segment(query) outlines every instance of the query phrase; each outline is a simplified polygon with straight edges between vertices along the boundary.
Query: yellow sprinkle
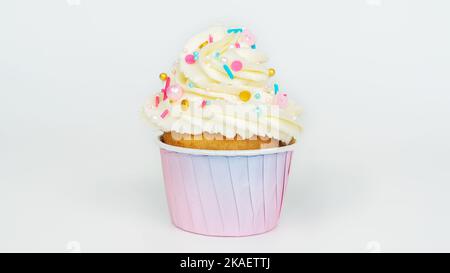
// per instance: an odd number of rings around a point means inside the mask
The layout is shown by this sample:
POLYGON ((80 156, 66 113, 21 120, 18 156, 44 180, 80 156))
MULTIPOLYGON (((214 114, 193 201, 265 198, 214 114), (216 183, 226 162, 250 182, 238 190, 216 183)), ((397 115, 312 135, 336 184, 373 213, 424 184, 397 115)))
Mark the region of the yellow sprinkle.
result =
POLYGON ((208 44, 208 41, 207 41, 203 42, 203 43, 199 45, 199 49, 201 49, 208 44))
POLYGON ((189 107, 189 101, 187 99, 183 99, 181 102, 181 107, 183 111, 186 111, 189 107))
POLYGON ((163 81, 165 81, 167 79, 168 75, 165 73, 160 73, 159 78, 163 81))
POLYGON ((268 73, 268 74, 270 77, 274 76, 276 72, 274 68, 269 68, 268 73))
POLYGON ((249 91, 243 90, 245 91, 241 91, 239 94, 239 98, 243 101, 246 102, 250 100, 251 96, 251 93, 249 91))

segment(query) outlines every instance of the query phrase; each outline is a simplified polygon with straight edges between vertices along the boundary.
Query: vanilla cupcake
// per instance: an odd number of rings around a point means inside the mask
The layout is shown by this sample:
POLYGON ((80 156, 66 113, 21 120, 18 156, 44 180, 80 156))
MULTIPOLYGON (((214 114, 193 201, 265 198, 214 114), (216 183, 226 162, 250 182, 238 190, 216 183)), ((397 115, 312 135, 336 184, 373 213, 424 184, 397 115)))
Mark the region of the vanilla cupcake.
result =
POLYGON ((167 195, 172 221, 179 228, 200 234, 220 236, 242 236, 263 233, 275 227, 278 221, 290 168, 292 153, 301 128, 297 121, 299 107, 291 101, 282 87, 274 80, 275 70, 267 66, 267 57, 257 49, 254 35, 245 28, 214 27, 191 38, 170 72, 160 74, 162 89, 151 98, 144 108, 146 116, 162 132, 158 136, 167 195))

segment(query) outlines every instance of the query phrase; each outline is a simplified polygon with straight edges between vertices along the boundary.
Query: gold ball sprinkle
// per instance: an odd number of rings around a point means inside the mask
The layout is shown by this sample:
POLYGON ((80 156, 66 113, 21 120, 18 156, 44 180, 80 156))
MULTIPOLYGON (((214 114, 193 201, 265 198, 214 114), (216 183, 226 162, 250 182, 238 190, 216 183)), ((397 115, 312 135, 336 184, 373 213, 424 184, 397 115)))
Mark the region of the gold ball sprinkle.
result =
POLYGON ((186 111, 189 107, 189 101, 187 99, 183 99, 181 102, 181 106, 182 110, 186 111))
POLYGON ((245 90, 243 92, 242 90, 239 94, 239 98, 243 101, 246 102, 250 100, 251 96, 251 93, 249 91, 245 90))
POLYGON ((159 78, 163 81, 165 81, 167 79, 168 75, 165 73, 160 73, 159 78))
POLYGON ((269 70, 268 68, 268 74, 270 77, 274 76, 276 72, 274 68, 270 68, 269 70))

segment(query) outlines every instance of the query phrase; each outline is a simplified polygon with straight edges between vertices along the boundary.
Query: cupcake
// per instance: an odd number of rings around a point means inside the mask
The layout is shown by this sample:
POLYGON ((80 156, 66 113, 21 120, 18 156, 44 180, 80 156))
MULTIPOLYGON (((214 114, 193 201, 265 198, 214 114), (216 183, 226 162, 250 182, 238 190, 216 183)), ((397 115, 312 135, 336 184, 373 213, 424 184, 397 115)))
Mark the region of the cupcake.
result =
POLYGON ((160 147, 164 179, 171 218, 174 225, 186 231, 213 236, 244 236, 267 232, 277 225, 288 178, 292 153, 301 128, 297 121, 300 111, 298 106, 291 101, 282 87, 274 79, 275 69, 267 67, 267 57, 257 49, 255 37, 247 28, 236 28, 214 27, 190 39, 170 72, 160 74, 162 89, 147 102, 144 108, 145 115, 159 131, 157 141, 160 147))

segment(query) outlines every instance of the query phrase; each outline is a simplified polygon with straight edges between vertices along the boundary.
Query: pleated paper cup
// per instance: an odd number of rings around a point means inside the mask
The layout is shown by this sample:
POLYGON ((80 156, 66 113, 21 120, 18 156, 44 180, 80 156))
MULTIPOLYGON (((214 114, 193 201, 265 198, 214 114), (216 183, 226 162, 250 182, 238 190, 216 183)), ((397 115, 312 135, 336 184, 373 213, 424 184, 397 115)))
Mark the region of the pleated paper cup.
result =
POLYGON ((183 148, 165 144, 158 138, 160 148, 166 193, 172 221, 175 226, 183 230, 195 233, 212 236, 245 236, 263 233, 271 230, 276 227, 279 219, 289 174, 294 144, 278 148, 272 148, 256 150, 226 150, 220 151, 183 148))

